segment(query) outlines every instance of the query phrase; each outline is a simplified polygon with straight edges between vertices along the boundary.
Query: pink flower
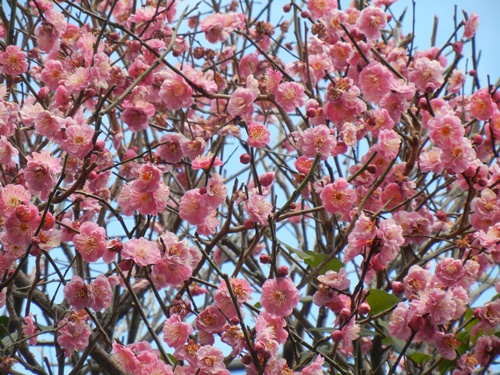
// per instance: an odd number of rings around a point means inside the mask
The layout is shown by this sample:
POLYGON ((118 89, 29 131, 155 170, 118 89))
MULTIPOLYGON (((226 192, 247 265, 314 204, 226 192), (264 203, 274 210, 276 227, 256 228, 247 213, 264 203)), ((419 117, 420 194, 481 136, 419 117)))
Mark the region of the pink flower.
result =
POLYGON ((230 98, 227 106, 227 110, 229 114, 233 118, 238 116, 246 120, 250 120, 253 114, 254 110, 254 102, 257 98, 257 93, 254 89, 244 88, 239 87, 233 93, 230 98))
POLYGON ((203 196, 200 193, 200 189, 193 189, 188 191, 182 196, 179 207, 179 214, 180 218, 187 221, 193 225, 198 225, 202 224, 205 219, 210 213, 213 210, 202 203, 203 196))
POLYGON ((66 318, 59 322, 60 329, 59 330, 59 335, 57 338, 58 343, 64 350, 66 357, 70 357, 74 350, 82 351, 87 347, 89 340, 92 331, 86 321, 87 319, 87 314, 83 311, 82 314, 73 314, 68 318, 66 318))
POLYGON ((192 160, 201 155, 205 152, 207 145, 204 139, 200 137, 196 137, 198 138, 192 139, 183 138, 180 144, 181 145, 182 153, 187 156, 191 160, 192 160))
POLYGON ((211 333, 217 333, 221 331, 223 327, 226 323, 226 319, 224 316, 215 305, 211 305, 204 310, 196 317, 195 322, 197 328, 206 332, 211 333))
POLYGON ((467 39, 471 39, 475 34, 479 26, 479 16, 474 12, 473 11, 467 20, 464 28, 464 32, 462 38, 467 39))
POLYGON ((234 14, 236 13, 222 14, 216 13, 208 16, 203 19, 200 24, 202 30, 205 34, 206 40, 213 44, 226 41, 230 34, 236 29, 244 26, 244 18, 245 18, 243 14, 234 14))
POLYGON ((483 336, 479 338, 476 342, 474 353, 475 356, 480 365, 484 367, 488 366, 500 353, 500 339, 494 335, 489 336, 483 336))
POLYGON ((461 89, 462 88, 464 83, 465 83, 466 77, 464 73, 460 70, 456 69, 455 68, 450 76, 449 75, 448 81, 448 85, 447 89, 449 93, 454 94, 458 93, 461 89))
POLYGON ((362 33, 369 39, 377 39, 381 37, 381 31, 385 28, 387 21, 386 16, 382 9, 371 6, 362 9, 360 16, 357 21, 357 25, 362 33))
POLYGON ((156 264, 160 260, 161 256, 160 250, 156 242, 147 240, 142 237, 138 239, 131 239, 123 245, 122 255, 124 259, 132 259, 138 265, 142 267, 146 266, 150 264, 156 264))
POLYGON ((161 137, 160 141, 161 145, 157 148, 159 156, 166 162, 172 164, 176 164, 181 160, 184 155, 180 144, 184 141, 185 137, 178 133, 170 133, 161 137))
POLYGON ((221 166, 224 164, 221 159, 216 156, 211 152, 210 152, 206 155, 200 155, 198 156, 192 161, 191 166, 193 170, 200 170, 198 169, 208 170, 213 167, 213 168, 221 166))
POLYGON ((421 297, 421 302, 418 308, 418 313, 422 315, 428 313, 433 324, 437 325, 446 323, 452 319, 454 315, 457 306, 457 302, 451 290, 442 290, 438 288, 427 288, 421 297))
POLYGON ((76 275, 72 277, 71 281, 64 286, 64 294, 69 303, 75 311, 80 311, 86 308, 91 306, 94 302, 94 298, 92 288, 85 284, 82 278, 76 275))
POLYGON ((379 62, 372 62, 364 67, 359 76, 359 86, 364 96, 367 100, 377 102, 390 91, 394 78, 391 72, 379 62))
POLYGON ((188 336, 193 332, 193 328, 191 324, 184 322, 182 322, 180 316, 177 314, 172 314, 165 322, 163 329, 163 339, 169 347, 173 348, 177 348, 182 345, 186 344, 188 336))
POLYGON ((470 100, 470 107, 471 115, 479 120, 486 121, 490 119, 494 113, 496 109, 496 104, 492 100, 491 95, 486 87, 478 90, 471 95, 470 100))
POLYGON ((441 157, 442 162, 444 167, 450 169, 454 172, 458 174, 464 172, 468 167, 476 158, 476 153, 471 144, 470 140, 466 138, 462 138, 462 142, 449 149, 443 150, 441 157))
MULTIPOLYGON (((214 299, 216 306, 220 308, 224 312, 226 316, 230 319, 237 316, 236 307, 233 302, 230 294, 226 284, 223 279, 214 295, 214 299)), ((230 279, 231 288, 237 300, 238 307, 242 306, 246 302, 252 299, 251 294, 253 291, 251 287, 247 281, 243 279, 235 278, 230 279)))
POLYGON ((133 373, 139 366, 139 362, 137 358, 135 353, 128 347, 118 343, 118 342, 114 341, 112 346, 113 350, 114 356, 119 364, 123 367, 123 369, 129 373, 133 373))
POLYGON ((159 359, 158 359, 145 365, 141 369, 139 375, 173 375, 173 371, 171 366, 166 364, 163 360, 159 359))
POLYGON ((126 100, 123 104, 124 111, 121 114, 120 118, 124 123, 128 125, 131 132, 136 132, 148 129, 150 119, 154 116, 155 112, 155 107, 150 103, 142 100, 138 100, 137 102, 131 103, 126 100))
POLYGON ((162 100, 167 109, 172 110, 177 110, 181 108, 188 108, 193 104, 194 100, 192 96, 193 94, 193 88, 179 75, 171 71, 164 73, 164 80, 161 86, 161 88, 158 94, 162 100))
POLYGON ((316 358, 315 362, 314 362, 310 365, 303 368, 301 374, 304 375, 322 375, 324 374, 323 370, 324 358, 320 355, 319 354, 316 358))
POLYGON ((421 152, 418 163, 420 168, 422 172, 426 172, 441 173, 444 167, 441 162, 441 157, 442 151, 439 147, 435 147, 427 151, 421 152))
POLYGON ((105 253, 107 245, 106 242, 106 230, 95 223, 87 221, 80 226, 80 233, 73 237, 73 241, 76 249, 81 255, 84 260, 90 263, 98 260, 105 253))
POLYGON ((17 156, 19 152, 8 140, 6 136, 2 135, 0 137, 0 163, 4 164, 4 165, 12 163, 12 159, 17 156))
POLYGON ((297 148, 302 152, 304 156, 311 158, 316 158, 317 153, 321 152, 321 159, 325 160, 332 155, 337 144, 336 140, 329 128, 324 125, 318 125, 318 126, 301 131, 292 133, 293 136, 297 138, 297 148))
POLYGON ((408 275, 404 279, 405 297, 409 299, 418 298, 426 289, 430 281, 431 276, 429 271, 423 269, 419 266, 415 265, 409 269, 408 275))
POLYGON ((246 200, 244 204, 245 210, 248 214, 249 218, 252 222, 261 224, 263 226, 269 225, 268 218, 272 213, 273 205, 265 200, 264 196, 257 194, 253 194, 246 200))
POLYGON ((378 133, 379 141, 377 150, 382 156, 388 160, 392 160, 396 158, 399 152, 401 141, 400 136, 393 130, 383 129, 378 133))
POLYGON ((137 171, 138 175, 137 179, 133 183, 133 189, 138 191, 147 192, 153 192, 159 189, 161 183, 162 173, 158 168, 149 163, 141 165, 137 171))
POLYGON ((396 308, 392 313, 389 320, 389 331, 390 335, 398 339, 402 340, 406 340, 410 337, 411 333, 411 329, 408 325, 408 316, 409 310, 403 302, 400 302, 396 308))
POLYGON ((23 205, 28 205, 30 201, 31 197, 30 193, 21 185, 8 184, 4 187, 0 187, 0 212, 4 218, 12 215, 16 213, 16 207, 23 205))
POLYGON ((189 279, 192 273, 192 269, 186 262, 185 258, 174 259, 170 258, 161 258, 152 268, 152 279, 156 287, 160 289, 169 286, 176 286, 189 279))
POLYGON ((247 142, 249 146, 258 148, 262 148, 266 146, 270 141, 270 133, 266 126, 262 124, 251 121, 247 126, 248 137, 247 142))
POLYGON ((343 215, 349 212, 352 208, 356 200, 356 195, 355 191, 349 188, 349 183, 343 178, 339 178, 333 183, 328 184, 321 190, 320 197, 326 211, 330 214, 336 214, 338 213, 343 215))
POLYGON ((435 60, 431 60, 426 57, 421 57, 415 61, 413 69, 409 74, 409 81, 415 83, 416 87, 424 93, 428 87, 435 89, 440 87, 444 81, 442 74, 443 72, 443 68, 439 62, 435 60))
POLYGON ((286 82, 279 84, 275 94, 275 99, 278 105, 282 107, 285 112, 291 112, 295 110, 295 108, 301 107, 305 104, 306 98, 304 91, 304 87, 298 83, 292 82, 286 82))
POLYGON ((456 357, 456 351, 461 344, 461 342, 457 339, 455 334, 451 333, 436 332, 435 337, 435 342, 438 349, 441 355, 445 359, 450 360, 454 360, 456 357))
POLYGON ((200 373, 205 375, 230 375, 230 372, 226 368, 224 361, 224 354, 220 349, 213 346, 203 346, 196 352, 197 365, 201 371, 200 373))
POLYGON ((94 130, 90 126, 86 124, 80 125, 70 125, 65 131, 66 137, 62 145, 63 150, 67 152, 75 158, 82 159, 94 148, 92 142, 94 134, 94 130))
POLYGON ((463 266, 462 261, 458 259, 448 258, 444 258, 438 263, 436 267, 435 274, 438 280, 446 287, 451 287, 459 284, 461 279, 465 275, 465 270, 463 266))
POLYGON ((325 14, 338 7, 337 0, 308 0, 307 4, 307 8, 311 15, 315 18, 320 18, 325 14))
POLYGON ((28 67, 28 63, 26 58, 26 54, 21 50, 19 46, 13 45, 8 45, 4 53, 0 53, 0 59, 1 69, 3 73, 12 76, 21 74, 27 71, 28 67))
POLYGON ((24 319, 25 326, 24 324, 23 327, 23 334, 25 337, 34 336, 28 340, 29 345, 36 345, 37 343, 37 336, 32 335, 36 335, 39 331, 37 327, 33 318, 33 314, 29 313, 24 319))
POLYGON ((270 314, 283 317, 290 315, 295 307, 297 306, 300 299, 300 293, 293 282, 289 277, 278 277, 278 278, 266 280, 262 287, 260 302, 265 311, 270 314))
POLYGON ((126 189, 123 189, 118 200, 118 204, 122 205, 122 203, 129 204, 133 210, 137 210, 140 214, 156 216, 165 209, 169 200, 170 189, 162 181, 156 190, 151 192, 143 192, 137 189, 133 183, 128 193, 128 198, 126 195, 122 196, 126 189), (124 202, 127 198, 129 202, 124 202))
POLYGON ((98 275, 96 279, 89 284, 91 288, 93 296, 93 303, 89 306, 96 311, 100 311, 107 308, 111 301, 113 294, 112 289, 107 277, 102 274, 98 275))
POLYGON ((429 122, 429 136, 434 143, 442 149, 449 149, 456 145, 460 144, 465 133, 464 127, 463 127, 459 118, 449 114, 443 114, 434 117, 429 122))
POLYGON ((33 152, 31 156, 26 157, 28 161, 27 165, 23 172, 28 188, 32 194, 36 194, 40 196, 41 199, 46 199, 50 191, 55 185, 57 180, 56 173, 60 172, 62 168, 60 165, 60 159, 51 157, 47 151, 42 150, 41 153, 33 152))
POLYGON ((89 86, 90 80, 90 74, 88 69, 83 67, 79 67, 66 76, 66 78, 63 82, 65 87, 71 95, 73 93, 79 92, 85 89, 89 86))

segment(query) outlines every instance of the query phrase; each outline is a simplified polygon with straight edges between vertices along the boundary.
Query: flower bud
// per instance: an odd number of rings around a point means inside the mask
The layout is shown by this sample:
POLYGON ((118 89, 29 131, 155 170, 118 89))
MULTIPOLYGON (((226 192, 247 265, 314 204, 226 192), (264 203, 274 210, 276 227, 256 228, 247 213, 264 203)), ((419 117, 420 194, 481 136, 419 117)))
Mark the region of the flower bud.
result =
POLYGON ((340 330, 336 330, 331 333, 332 340, 336 343, 340 343, 343 339, 343 335, 341 331, 340 330))
POLYGON ((240 155, 240 162, 245 165, 250 163, 251 159, 250 155, 247 153, 243 153, 245 154, 240 155))
POLYGON ((344 320, 348 319, 350 317, 351 313, 350 309, 346 308, 342 308, 339 314, 341 319, 344 320))
POLYGON ((266 187, 270 186, 274 182, 274 178, 275 172, 269 172, 262 174, 260 177, 259 175, 259 180, 262 186, 266 187))
POLYGON ((261 254, 259 260, 261 264, 270 264, 272 263, 272 259, 269 255, 265 254, 261 254))
POLYGON ((289 2, 287 5, 286 3, 283 7, 283 12, 285 13, 289 13, 291 10, 291 5, 289 2))
POLYGON ((254 227, 254 222, 252 220, 248 219, 244 221, 244 227, 247 229, 253 229, 254 227))
POLYGON ((105 147, 105 142, 103 140, 99 139, 97 139, 94 146, 94 151, 101 152, 105 147))
POLYGON ((280 277, 284 277, 288 276, 289 272, 289 268, 286 266, 282 266, 278 268, 277 272, 277 276, 280 277))
POLYGON ((477 145, 481 145, 483 141, 483 138, 481 134, 475 134, 473 137, 473 144, 477 145))
POLYGON ((391 285, 393 290, 395 294, 402 294, 404 291, 404 285, 402 282, 398 281, 392 281, 391 285))
POLYGON ((452 45, 453 50, 458 54, 461 54, 463 50, 463 43, 460 41, 455 41, 452 45))
POLYGON ((53 228, 55 224, 55 220, 56 221, 54 216, 51 212, 47 212, 45 216, 44 221, 42 226, 42 230, 49 230, 53 228))
POLYGON ((477 70, 471 69, 468 74, 471 76, 474 76, 472 77, 476 76, 477 72, 475 71, 477 70))
POLYGON ((360 314, 364 315, 368 314, 371 310, 371 308, 369 304, 367 303, 361 303, 358 308, 358 310, 360 314))
POLYGON ((306 115, 308 118, 312 118, 316 116, 317 112, 318 111, 314 108, 309 108, 308 110, 307 108, 306 115))

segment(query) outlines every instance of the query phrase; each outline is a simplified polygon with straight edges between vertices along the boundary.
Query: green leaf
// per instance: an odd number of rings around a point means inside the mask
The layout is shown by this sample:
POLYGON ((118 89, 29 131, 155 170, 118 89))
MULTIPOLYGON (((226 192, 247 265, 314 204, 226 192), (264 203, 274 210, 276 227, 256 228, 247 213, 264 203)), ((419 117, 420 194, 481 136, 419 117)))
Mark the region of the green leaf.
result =
POLYGON ((261 309, 261 305, 260 302, 256 302, 254 305, 255 308, 257 309, 261 309))
POLYGON ((375 290, 370 290, 367 299, 368 303, 370 306, 372 314, 378 314, 382 312, 386 311, 390 309, 402 300, 393 295, 388 293, 383 290, 373 289, 375 290))
POLYGON ((4 338, 8 333, 7 326, 8 328, 9 317, 7 316, 0 316, 0 339, 4 338))
POLYGON ((439 366, 440 374, 443 375, 447 373, 447 372, 456 368, 456 360, 447 360, 443 359, 439 364, 439 366))
POLYGON ((412 353, 408 355, 408 359, 409 357, 413 362, 417 364, 421 364, 431 359, 433 357, 427 354, 415 351, 415 352, 412 353))
MULTIPOLYGON (((316 253, 312 251, 308 251, 304 252, 294 248, 286 244, 283 244, 284 247, 291 252, 295 253, 298 257, 304 261, 304 263, 316 269, 328 256, 327 254, 316 253)), ((319 274, 323 274, 330 270, 337 272, 346 265, 338 259, 333 257, 319 272, 319 274)))
POLYGON ((328 327, 323 327, 319 328, 311 328, 307 329, 307 331, 312 332, 328 333, 332 333, 335 329, 336 328, 328 327))

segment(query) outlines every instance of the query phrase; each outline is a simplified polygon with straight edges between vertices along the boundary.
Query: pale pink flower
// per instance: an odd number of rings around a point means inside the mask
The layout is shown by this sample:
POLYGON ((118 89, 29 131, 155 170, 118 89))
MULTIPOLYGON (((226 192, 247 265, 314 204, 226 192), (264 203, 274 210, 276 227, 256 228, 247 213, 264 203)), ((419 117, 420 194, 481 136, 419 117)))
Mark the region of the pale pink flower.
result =
POLYGON ((86 321, 87 317, 87 313, 82 313, 83 317, 74 313, 68 318, 66 318, 59 322, 59 326, 61 326, 57 340, 58 344, 64 349, 65 357, 70 357, 74 350, 82 351, 88 346, 89 338, 92 332, 86 321))
POLYGON ((1 69, 3 73, 12 76, 21 74, 27 71, 28 67, 28 61, 27 63, 26 53, 21 50, 19 46, 14 45, 10 45, 6 47, 6 51, 0 54, 0 61, 1 69))
POLYGON ((265 125, 255 122, 251 121, 247 126, 248 139, 247 140, 248 145, 252 147, 261 148, 265 147, 270 141, 270 132, 265 125))
POLYGON ((192 269, 186 261, 186 258, 179 258, 165 257, 158 261, 152 268, 152 278, 153 282, 158 289, 167 287, 168 286, 176 286, 189 279, 192 273, 192 269))
POLYGON ((403 302, 400 302, 396 308, 392 313, 389 320, 389 327, 388 325, 390 335, 398 339, 403 340, 407 340, 411 335, 411 330, 408 324, 408 316, 409 310, 403 302))
POLYGON ((470 97, 469 104, 471 115, 479 120, 486 121, 490 119, 494 113, 496 109, 496 104, 494 103, 488 90, 488 88, 482 88, 473 93, 470 97))
POLYGON ((338 7, 337 0, 308 0, 307 4, 307 8, 311 15, 315 18, 320 18, 325 14, 338 7))
POLYGON ((300 84, 293 82, 284 82, 279 85, 275 93, 275 99, 278 105, 282 107, 285 112, 291 112, 295 110, 295 108, 301 107, 305 104, 306 98, 304 91, 304 87, 300 84))
POLYGON ((441 158, 442 150, 437 147, 433 147, 431 150, 425 151, 420 154, 418 163, 420 168, 422 172, 426 172, 441 173, 444 168, 441 162, 441 158))
POLYGON ((313 128, 309 128, 302 132, 301 130, 300 130, 291 134, 297 139, 297 148, 302 152, 304 156, 311 158, 315 158, 319 152, 321 155, 321 159, 325 160, 330 156, 332 156, 337 143, 335 138, 330 129, 324 125, 319 125, 313 128))
POLYGON ((285 328, 287 324, 285 320, 282 316, 277 316, 269 313, 264 310, 261 310, 256 320, 255 330, 258 332, 265 330, 271 333, 273 339, 279 344, 284 344, 288 337, 288 333, 285 328))
POLYGON ((206 155, 200 155, 195 158, 191 163, 191 166, 193 170, 200 170, 198 169, 208 170, 212 168, 218 167, 223 165, 224 164, 221 159, 216 156, 211 152, 210 152, 206 155))
POLYGON ((138 265, 142 267, 152 264, 156 264, 160 260, 161 256, 160 250, 157 243, 158 242, 146 240, 146 239, 142 237, 138 239, 131 239, 123 245, 122 256, 125 259, 132 259, 138 265))
MULTIPOLYGON (((137 375, 172 375, 174 374, 171 366, 166 364, 163 360, 159 359, 149 363, 144 365, 141 369, 139 374, 137 375)), ((177 365, 176 368, 178 367, 177 365)))
POLYGON ((163 339, 167 344, 170 347, 175 349, 186 343, 189 336, 193 331, 193 328, 191 324, 181 321, 181 317, 177 314, 172 314, 165 322, 163 328, 163 339))
POLYGON ((249 218, 252 222, 261 224, 263 227, 269 225, 268 218, 272 213, 273 205, 269 202, 266 201, 264 196, 257 194, 253 194, 245 201, 244 206, 245 210, 248 214, 249 218))
POLYGON ((23 172, 29 191, 33 194, 39 195, 41 199, 46 199, 50 191, 55 185, 57 181, 56 174, 60 172, 62 168, 60 164, 61 160, 58 158, 51 157, 47 151, 42 150, 41 153, 33 152, 31 156, 27 156, 27 165, 23 172))
POLYGON ((133 373, 139 366, 139 361, 137 358, 135 353, 128 347, 118 343, 117 341, 114 341, 112 345, 114 357, 117 361, 123 368, 123 369, 129 373, 133 373))
POLYGON ((73 241, 76 249, 81 255, 83 259, 88 262, 95 262, 105 253, 107 245, 106 240, 106 230, 95 223, 88 221, 80 225, 80 233, 73 236, 73 241))
POLYGON ((399 152, 400 145, 401 143, 401 139, 399 135, 394 130, 382 129, 378 134, 379 141, 378 145, 377 150, 380 154, 380 155, 388 160, 392 160, 396 158, 399 152))
POLYGON ((178 74, 169 71, 164 74, 164 80, 161 86, 161 88, 158 94, 162 100, 167 109, 172 110, 177 110, 181 108, 188 108, 193 104, 194 100, 192 87, 178 74))
MULTIPOLYGON (((129 203, 133 210, 137 210, 140 214, 147 215, 151 215, 155 216, 164 211, 168 203, 169 199, 170 189, 162 181, 156 190, 151 192, 143 192, 135 188, 133 183, 128 194, 129 203)), ((126 196, 123 197, 120 195, 120 196, 118 201, 121 205, 126 196)), ((123 194, 124 189, 121 194, 123 194)))
POLYGON ((417 312, 422 315, 428 313, 432 323, 437 325, 446 323, 453 318, 457 305, 457 300, 455 299, 451 290, 443 290, 433 287, 431 288, 427 288, 420 297, 421 301, 417 312))
POLYGON ((19 151, 10 143, 5 135, 1 135, 0 138, 0 163, 4 164, 5 165, 9 164, 13 161, 12 159, 18 155, 19 151))
POLYGON ((378 62, 372 62, 364 67, 359 76, 359 86, 364 96, 367 100, 377 102, 389 92, 394 80, 393 74, 384 66, 378 62))
POLYGON ((288 277, 278 277, 278 278, 266 280, 262 287, 260 302, 265 311, 270 314, 283 317, 290 315, 295 307, 297 306, 300 299, 300 293, 292 280, 288 277))
POLYGON ((339 347, 339 351, 344 355, 353 355, 353 346, 352 342, 359 337, 360 327, 355 321, 354 319, 351 319, 348 324, 347 324, 341 329, 342 335, 342 341, 339 347))
POLYGON ((64 140, 62 144, 63 150, 67 152, 75 158, 79 159, 83 159, 93 148, 93 144, 92 142, 94 134, 94 130, 90 126, 86 124, 80 125, 70 125, 65 131, 66 138, 64 140))
POLYGON ((181 199, 179 206, 179 214, 180 218, 187 221, 193 225, 198 225, 202 224, 206 217, 211 213, 212 209, 202 204, 203 197, 200 193, 200 189, 192 189, 185 192, 181 199))
POLYGON ((450 360, 454 360, 456 357, 456 351, 461 344, 461 342, 457 339, 455 334, 451 333, 436 332, 435 336, 435 340, 436 346, 439 352, 444 359, 450 360))
POLYGON ((271 68, 268 68, 265 75, 264 80, 264 85, 267 89, 268 93, 275 94, 277 90, 283 76, 282 73, 271 68))
POLYGON ((318 280, 319 282, 337 290, 341 291, 349 288, 350 284, 350 280, 347 277, 347 273, 344 267, 339 270, 338 273, 332 270, 329 270, 323 275, 318 276, 318 280))
POLYGON ((50 139, 55 139, 59 134, 63 126, 63 122, 64 120, 60 117, 53 114, 48 111, 41 111, 36 113, 34 117, 34 124, 35 128, 40 134, 49 138, 50 139))
POLYGON ((246 120, 250 120, 253 114, 254 110, 254 102, 257 98, 257 93, 254 89, 244 88, 239 87, 233 93, 230 98, 227 106, 227 110, 230 116, 234 118, 238 116, 246 120))
POLYGON ((33 318, 33 314, 29 313, 24 319, 23 331, 23 335, 27 337, 32 336, 28 341, 29 345, 36 345, 37 343, 37 336, 32 335, 36 335, 39 331, 37 327, 33 318))
POLYGON ((197 233, 203 236, 208 236, 215 233, 216 232, 216 228, 220 225, 220 221, 217 217, 217 210, 213 210, 204 220, 202 224, 198 225, 197 229, 196 230, 197 233))
POLYGON ((405 297, 409 299, 418 298, 426 289, 431 279, 431 275, 429 271, 423 269, 417 265, 413 265, 409 270, 408 275, 404 279, 405 297))
POLYGON ((362 33, 364 33, 367 39, 377 39, 381 37, 381 31, 385 28, 387 21, 386 16, 382 9, 373 6, 369 6, 362 10, 360 16, 357 20, 357 25, 362 33))
POLYGON ((203 194, 202 199, 204 204, 214 209, 224 202, 227 196, 227 188, 224 184, 224 181, 221 175, 215 172, 208 181, 205 194, 203 194))
POLYGON ((458 93, 461 89, 462 88, 464 83, 465 83, 466 77, 463 71, 456 69, 455 68, 450 76, 449 75, 447 89, 449 93, 454 94, 458 93))
POLYGON ((83 67, 79 67, 66 76, 66 78, 63 82, 65 86, 69 93, 74 93, 79 92, 85 89, 89 86, 90 80, 90 74, 88 69, 83 67))
POLYGON ((330 214, 341 214, 343 215, 349 212, 352 208, 356 200, 356 194, 354 190, 349 188, 349 183, 343 178, 339 178, 333 183, 328 184, 321 190, 320 197, 326 211, 330 214))
POLYGON ((462 38, 467 39, 471 39, 475 34, 479 26, 479 16, 474 12, 473 11, 465 23, 464 32, 462 38))
POLYGON ((465 133, 463 125, 458 117, 449 114, 437 115, 429 121, 429 136, 434 143, 442 149, 448 149, 458 144, 460 144, 465 133))
POLYGON ((93 303, 89 306, 96 311, 100 311, 107 308, 110 304, 113 294, 112 290, 111 285, 108 279, 105 275, 101 274, 93 281, 90 284, 93 296, 93 303))
POLYGON ((0 187, 0 212, 4 218, 9 217, 16 213, 16 207, 23 205, 28 205, 30 201, 31 197, 30 193, 21 185, 8 184, 4 187, 0 187))
POLYGON ((465 270, 463 266, 462 261, 458 259, 449 258, 445 258, 438 262, 436 267, 435 274, 438 280, 446 287, 451 287, 459 284, 461 279, 465 274, 465 270))
POLYGON ((224 356, 223 352, 219 348, 212 346, 203 346, 196 352, 197 365, 201 371, 200 374, 209 375, 230 375, 230 372, 226 368, 224 361, 224 356))
POLYGON ((218 42, 222 42, 226 41, 229 36, 235 29, 240 28, 244 26, 244 22, 245 16, 241 14, 232 13, 224 14, 215 13, 208 16, 203 19, 200 24, 202 30, 205 34, 206 40, 213 44, 218 42))
MULTIPOLYGON (((238 317, 236 310, 236 307, 233 302, 230 294, 226 284, 223 279, 217 290, 214 295, 214 299, 216 306, 220 308, 229 319, 234 317, 238 317)), ((235 278, 230 278, 231 288, 237 300, 238 308, 242 306, 246 302, 252 299, 251 294, 253 291, 251 287, 247 281, 243 279, 235 278)))
POLYGON ((182 152, 187 157, 192 160, 201 155, 205 152, 207 145, 204 139, 200 137, 196 137, 195 139, 189 139, 185 138, 181 140, 180 144, 182 152))

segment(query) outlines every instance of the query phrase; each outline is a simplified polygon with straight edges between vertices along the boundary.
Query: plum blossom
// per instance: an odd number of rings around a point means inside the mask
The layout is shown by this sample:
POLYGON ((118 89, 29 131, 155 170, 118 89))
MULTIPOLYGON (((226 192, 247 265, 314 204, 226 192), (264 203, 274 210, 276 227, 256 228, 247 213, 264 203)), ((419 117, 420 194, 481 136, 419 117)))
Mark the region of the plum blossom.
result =
POLYGON ((282 107, 285 112, 291 112, 295 110, 295 108, 301 107, 305 104, 306 98, 304 91, 304 87, 298 83, 292 82, 286 82, 279 84, 277 89, 275 93, 275 99, 278 104, 282 107))
POLYGON ((325 210, 330 214, 341 214, 343 215, 349 212, 352 208, 356 200, 356 194, 354 190, 350 189, 347 181, 343 178, 339 178, 332 183, 326 185, 321 191, 320 196, 325 210))
POLYGON ((142 238, 136 239, 134 238, 124 243, 122 254, 123 258, 128 259, 132 259, 138 265, 142 267, 152 264, 156 264, 161 258, 160 250, 156 242, 147 240, 141 237, 142 238))
POLYGON ((387 21, 386 16, 382 9, 373 6, 369 6, 362 10, 360 16, 357 21, 357 25, 362 33, 369 39, 377 39, 381 37, 381 31, 385 28, 387 21))
POLYGON ((86 222, 80 225, 80 233, 75 235, 73 238, 76 250, 80 253, 83 259, 88 262, 95 262, 104 255, 107 245, 105 235, 106 237, 106 230, 93 222, 86 222))
POLYGON ((282 317, 290 315, 295 307, 297 306, 300 298, 300 293, 293 282, 289 277, 278 277, 278 278, 266 280, 262 287, 262 293, 260 302, 265 311, 270 314, 282 317))
POLYGON ((15 76, 26 72, 28 68, 28 63, 26 57, 26 53, 22 52, 19 46, 14 45, 10 45, 6 47, 5 52, 0 53, 0 68, 4 74, 15 76))
POLYGON ((191 324, 181 321, 181 317, 177 314, 172 314, 165 322, 163 328, 163 339, 169 347, 177 348, 186 343, 189 336, 193 331, 193 328, 191 324))

